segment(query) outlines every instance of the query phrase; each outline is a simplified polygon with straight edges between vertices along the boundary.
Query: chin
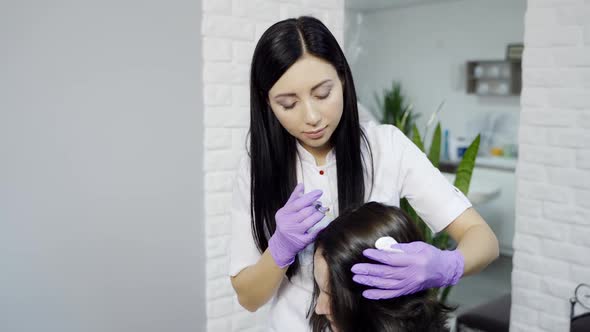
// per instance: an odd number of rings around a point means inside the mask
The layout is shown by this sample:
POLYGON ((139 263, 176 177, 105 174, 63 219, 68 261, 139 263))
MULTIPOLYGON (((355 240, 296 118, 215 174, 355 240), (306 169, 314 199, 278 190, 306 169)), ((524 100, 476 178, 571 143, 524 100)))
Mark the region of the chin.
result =
POLYGON ((328 143, 329 145, 330 136, 326 137, 322 137, 322 138, 318 140, 314 140, 307 138, 303 138, 302 141, 303 142, 308 146, 314 148, 320 148, 325 147, 328 143))

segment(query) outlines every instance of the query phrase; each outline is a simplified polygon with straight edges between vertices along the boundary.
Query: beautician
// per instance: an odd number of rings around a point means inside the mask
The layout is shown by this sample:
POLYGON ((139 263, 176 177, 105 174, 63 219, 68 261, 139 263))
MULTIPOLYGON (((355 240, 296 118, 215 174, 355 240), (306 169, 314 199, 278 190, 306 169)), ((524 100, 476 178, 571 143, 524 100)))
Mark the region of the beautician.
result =
POLYGON ((429 288, 455 285, 462 276, 478 272, 498 257, 498 242, 492 231, 463 194, 449 183, 418 148, 399 129, 389 125, 360 125, 354 84, 349 66, 335 38, 321 22, 311 16, 277 22, 262 35, 255 49, 251 67, 249 148, 239 166, 232 199, 230 265, 231 281, 241 305, 249 311, 255 311, 270 301, 269 331, 310 331, 306 317, 313 288, 313 242, 318 232, 342 211, 355 208, 370 200, 396 206, 404 196, 434 232, 446 231, 458 244, 457 250, 443 251, 423 242, 414 242, 403 246, 404 253, 385 253, 378 257, 372 257, 374 264, 356 264, 353 268, 355 282, 368 286, 362 296, 375 300, 397 297, 429 288))

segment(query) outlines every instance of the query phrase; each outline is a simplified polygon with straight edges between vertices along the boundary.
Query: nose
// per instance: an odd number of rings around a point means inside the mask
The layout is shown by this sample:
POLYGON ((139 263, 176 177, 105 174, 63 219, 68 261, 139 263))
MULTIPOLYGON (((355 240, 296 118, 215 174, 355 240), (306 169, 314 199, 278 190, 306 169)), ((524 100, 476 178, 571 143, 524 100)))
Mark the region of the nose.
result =
POLYGON ((310 101, 306 101, 308 102, 305 102, 304 115, 304 120, 306 124, 312 127, 313 127, 317 126, 320 122, 322 118, 321 113, 314 106, 310 101))

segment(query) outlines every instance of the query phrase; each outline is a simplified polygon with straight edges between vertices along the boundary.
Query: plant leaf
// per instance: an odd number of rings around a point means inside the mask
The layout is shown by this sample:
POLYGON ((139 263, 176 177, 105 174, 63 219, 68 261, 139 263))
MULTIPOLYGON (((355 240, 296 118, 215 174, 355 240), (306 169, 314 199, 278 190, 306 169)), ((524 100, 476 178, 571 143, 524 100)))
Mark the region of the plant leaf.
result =
POLYGON ((413 133, 412 140, 415 145, 422 151, 424 152, 424 146, 421 138, 418 129, 414 123, 413 129, 413 133))
POLYGON ((440 123, 438 123, 432 138, 432 142, 430 147, 429 156, 428 154, 429 159, 433 165, 437 168, 439 167, 440 160, 441 142, 441 128, 440 123))
POLYGON ((476 158, 478 153, 480 142, 480 134, 475 139, 470 145, 465 152, 462 159, 459 164, 456 172, 456 176, 455 180, 454 185, 466 195, 468 194, 470 183, 471 180, 476 158))

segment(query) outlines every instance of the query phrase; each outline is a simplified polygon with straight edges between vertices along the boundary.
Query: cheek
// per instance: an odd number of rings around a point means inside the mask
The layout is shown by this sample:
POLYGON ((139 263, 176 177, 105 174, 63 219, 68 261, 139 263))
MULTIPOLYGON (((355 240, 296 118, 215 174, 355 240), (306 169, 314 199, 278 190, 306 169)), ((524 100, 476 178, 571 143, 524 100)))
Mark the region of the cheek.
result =
POLYGON ((284 111, 280 109, 277 109, 281 106, 277 106, 271 108, 274 115, 280 123, 287 131, 291 132, 291 129, 296 127, 297 122, 299 121, 296 116, 296 112, 290 111, 284 111))
POLYGON ((343 111, 343 101, 342 90, 334 93, 333 98, 329 98, 326 105, 326 110, 325 114, 329 117, 331 121, 339 121, 342 115, 343 111))

